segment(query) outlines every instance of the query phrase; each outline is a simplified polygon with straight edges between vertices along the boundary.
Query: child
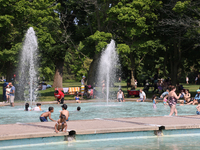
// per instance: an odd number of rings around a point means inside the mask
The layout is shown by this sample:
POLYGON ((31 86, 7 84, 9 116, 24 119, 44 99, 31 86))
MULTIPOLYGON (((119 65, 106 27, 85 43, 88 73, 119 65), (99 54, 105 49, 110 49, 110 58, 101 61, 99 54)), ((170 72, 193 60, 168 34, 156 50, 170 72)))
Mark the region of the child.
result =
POLYGON ((164 105, 168 105, 167 100, 168 95, 166 95, 163 99, 163 103, 164 105))
POLYGON ((40 119, 41 122, 48 122, 47 117, 49 117, 49 119, 55 122, 57 121, 55 119, 54 121, 51 117, 51 113, 55 112, 54 111, 54 108, 53 107, 49 107, 49 111, 47 112, 43 112, 45 113, 41 114, 40 119))
POLYGON ((31 111, 31 107, 29 107, 29 103, 26 103, 25 106, 25 111, 31 111))
POLYGON ((11 89, 8 84, 6 87, 6 95, 7 103, 9 103, 10 95, 10 91, 11 89))
POLYGON ((65 115, 61 115, 60 119, 56 122, 55 127, 55 131, 57 134, 60 130, 63 131, 63 128, 65 133, 67 129, 66 116, 65 115))
POLYGON ((153 108, 156 108, 156 95, 153 95, 152 99, 153 101, 153 108))
POLYGON ((42 111, 41 106, 41 104, 39 103, 35 104, 38 106, 36 107, 35 108, 34 106, 33 111, 42 111))
POLYGON ((181 101, 181 104, 178 106, 184 106, 184 101, 181 101))
POLYGON ((70 120, 69 119, 69 114, 68 110, 65 109, 67 109, 67 105, 65 104, 64 104, 60 107, 62 107, 62 112, 61 110, 59 118, 61 118, 62 115, 65 115, 66 117, 66 121, 70 120))
POLYGON ((81 109, 81 107, 79 105, 77 108, 77 111, 80 111, 81 109))
POLYGON ((200 101, 198 101, 198 104, 196 108, 198 110, 196 111, 197 115, 200 115, 200 101))
POLYGON ((77 93, 75 97, 74 97, 77 103, 81 103, 78 93, 77 93))

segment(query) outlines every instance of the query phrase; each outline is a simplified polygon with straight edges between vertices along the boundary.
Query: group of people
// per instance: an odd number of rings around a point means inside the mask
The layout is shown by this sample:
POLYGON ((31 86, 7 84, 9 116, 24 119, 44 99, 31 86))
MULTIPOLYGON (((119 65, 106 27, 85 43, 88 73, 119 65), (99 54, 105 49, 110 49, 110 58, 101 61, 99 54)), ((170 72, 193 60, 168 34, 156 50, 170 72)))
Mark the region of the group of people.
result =
MULTIPOLYGON (((41 103, 37 103, 36 106, 37 107, 31 108, 27 102, 25 105, 25 109, 23 110, 28 111, 41 111, 45 112, 41 114, 39 118, 41 122, 48 122, 48 118, 47 120, 48 117, 51 121, 56 122, 55 126, 54 126, 56 134, 57 133, 61 131, 62 131, 66 132, 67 128, 67 121, 69 121, 69 111, 67 110, 68 106, 65 104, 62 105, 61 108, 62 106, 62 111, 60 111, 59 119, 57 120, 52 119, 50 114, 54 112, 54 108, 49 106, 48 111, 43 111, 41 108, 41 103)), ((77 109, 77 111, 80 111, 81 109, 82 108, 78 106, 77 109)))

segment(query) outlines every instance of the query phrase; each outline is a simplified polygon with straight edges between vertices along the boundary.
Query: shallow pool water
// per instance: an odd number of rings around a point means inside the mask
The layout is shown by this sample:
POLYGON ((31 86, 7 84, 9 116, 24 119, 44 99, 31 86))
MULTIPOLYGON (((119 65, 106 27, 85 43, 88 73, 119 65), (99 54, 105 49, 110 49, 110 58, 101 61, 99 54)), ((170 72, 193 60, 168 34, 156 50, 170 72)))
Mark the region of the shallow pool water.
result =
MULTIPOLYGON (((117 133, 94 135, 85 135, 77 136, 77 139, 69 142, 67 141, 63 141, 64 138, 60 137, 41 138, 33 139, 25 139, 22 141, 20 140, 16 140, 12 142, 18 142, 18 144, 16 145, 4 145, 1 149, 30 150, 41 149, 48 150, 63 149, 77 150, 82 149, 86 150, 91 149, 89 150, 98 149, 120 150, 123 149, 139 149, 146 150, 150 149, 155 150, 155 149, 164 150, 169 150, 167 149, 176 150, 198 150, 200 146, 199 139, 200 141, 200 134, 196 133, 190 134, 175 134, 158 137, 154 135, 150 135, 150 132, 145 132, 143 136, 137 136, 131 135, 135 133, 117 133), (22 143, 23 142, 23 144, 19 144, 20 142, 22 143)), ((0 141, 2 145, 4 141, 0 141)))
MULTIPOLYGON (((158 116, 162 116, 169 115, 170 110, 169 106, 166 106, 161 103, 158 103, 156 109, 153 108, 153 104, 149 102, 124 102, 126 103, 112 102, 108 103, 108 105, 104 102, 95 102, 93 103, 83 103, 79 104, 77 103, 73 103, 67 104, 70 115, 70 120, 84 120, 98 118, 112 118, 133 117, 141 117, 158 116), (79 105, 81 107, 81 111, 76 111, 76 110, 79 105)), ((24 106, 16 106, 13 108, 9 106, 3 106, 5 107, 0 107, 0 124, 10 124, 18 122, 24 123, 31 122, 39 122, 39 116, 44 112, 24 111, 24 106)), ((195 115, 196 113, 196 106, 192 105, 187 105, 183 106, 177 106, 178 114, 179 115, 195 115)), ((59 117, 60 112, 61 108, 61 105, 55 104, 48 104, 46 105, 42 105, 42 109, 47 111, 50 106, 54 107, 54 113, 52 113, 52 118, 56 121, 59 117)))

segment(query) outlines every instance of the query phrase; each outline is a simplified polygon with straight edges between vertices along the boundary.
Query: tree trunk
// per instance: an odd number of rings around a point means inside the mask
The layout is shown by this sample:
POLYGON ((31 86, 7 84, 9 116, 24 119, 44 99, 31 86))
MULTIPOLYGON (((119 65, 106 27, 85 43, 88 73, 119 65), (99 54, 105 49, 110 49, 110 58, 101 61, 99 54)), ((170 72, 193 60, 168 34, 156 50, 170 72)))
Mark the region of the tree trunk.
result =
POLYGON ((131 65, 131 87, 134 88, 135 86, 135 75, 134 77, 135 73, 135 57, 134 59, 133 54, 131 51, 130 55, 131 65))
POLYGON ((56 63, 55 72, 53 86, 55 88, 62 88, 63 86, 62 87, 63 77, 63 73, 64 59, 59 59, 56 63))
POLYGON ((87 84, 89 85, 96 86, 96 79, 98 71, 98 66, 100 55, 102 53, 97 53, 99 54, 95 54, 92 62, 90 65, 89 72, 88 73, 88 77, 87 84))
POLYGON ((13 70, 13 66, 11 62, 7 62, 6 64, 7 68, 6 75, 6 80, 7 82, 11 82, 11 78, 12 79, 14 74, 13 70))

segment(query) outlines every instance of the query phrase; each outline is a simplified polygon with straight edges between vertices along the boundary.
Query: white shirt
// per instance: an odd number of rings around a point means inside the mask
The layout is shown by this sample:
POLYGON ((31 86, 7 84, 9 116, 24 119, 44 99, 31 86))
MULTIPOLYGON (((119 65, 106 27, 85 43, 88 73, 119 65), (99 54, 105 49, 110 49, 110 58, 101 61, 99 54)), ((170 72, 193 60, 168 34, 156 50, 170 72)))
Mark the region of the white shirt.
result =
POLYGON ((84 79, 82 79, 81 82, 82 85, 84 85, 84 79))
POLYGON ((118 98, 122 98, 122 92, 120 93, 119 91, 118 98))
POLYGON ((34 107, 33 111, 40 111, 40 108, 38 107, 34 107))
POLYGON ((143 90, 141 94, 141 91, 139 95, 141 100, 142 99, 145 97, 146 100, 146 95, 144 91, 143 90))

